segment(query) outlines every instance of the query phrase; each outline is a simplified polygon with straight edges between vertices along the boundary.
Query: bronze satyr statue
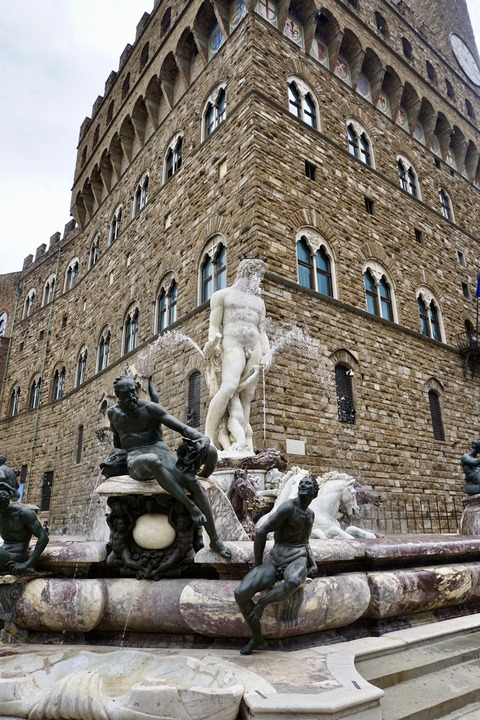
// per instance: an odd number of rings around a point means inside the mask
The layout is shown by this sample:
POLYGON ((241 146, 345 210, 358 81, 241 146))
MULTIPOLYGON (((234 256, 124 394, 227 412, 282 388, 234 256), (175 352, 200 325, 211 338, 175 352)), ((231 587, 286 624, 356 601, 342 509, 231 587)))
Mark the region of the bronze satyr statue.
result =
POLYGON ((49 542, 49 537, 34 511, 10 500, 14 493, 4 489, 0 489, 0 535, 4 541, 0 548, 0 574, 10 573, 15 574, 20 574, 30 571, 49 542), (28 555, 29 545, 32 535, 38 538, 32 553, 28 555))
POLYGON ((252 638, 241 651, 242 655, 247 655, 264 644, 260 623, 265 607, 270 603, 276 603, 289 598, 302 586, 308 577, 313 578, 317 576, 317 567, 309 544, 309 540, 314 520, 314 513, 308 506, 317 495, 319 490, 317 481, 311 477, 304 477, 298 485, 298 496, 281 504, 256 533, 254 543, 254 566, 235 591, 235 599, 252 633, 252 638), (273 530, 275 544, 264 562, 263 557, 267 536, 273 530), (269 589, 256 603, 252 599, 256 593, 269 589))
POLYGON ((471 442, 472 451, 463 455, 460 460, 464 475, 465 484, 462 489, 466 494, 471 495, 480 494, 480 460, 477 456, 480 451, 480 438, 471 442))
MULTIPOLYGON (((114 390, 119 402, 108 410, 108 416, 114 436, 114 447, 126 450, 126 465, 129 475, 136 480, 143 481, 154 478, 162 488, 185 507, 194 525, 198 527, 204 525, 210 539, 210 547, 224 558, 231 558, 231 552, 219 538, 215 526, 208 498, 196 474, 202 474, 197 470, 202 464, 213 471, 212 453, 216 456, 216 451, 210 444, 209 438, 183 423, 165 410, 158 402, 139 399, 136 382, 130 376, 121 376, 114 381, 114 390), (183 439, 177 455, 163 442, 162 424, 181 434, 183 439)), ((154 398, 158 397, 150 384, 150 395, 154 398)))

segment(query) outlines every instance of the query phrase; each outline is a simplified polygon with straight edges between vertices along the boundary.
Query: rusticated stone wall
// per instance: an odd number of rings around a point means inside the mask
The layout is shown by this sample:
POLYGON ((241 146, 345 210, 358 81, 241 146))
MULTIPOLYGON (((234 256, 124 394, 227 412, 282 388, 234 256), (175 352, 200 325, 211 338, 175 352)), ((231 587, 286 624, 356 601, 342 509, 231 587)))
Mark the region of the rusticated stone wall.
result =
MULTIPOLYGON (((287 439, 304 441, 306 455, 290 455, 288 460, 320 474, 332 468, 348 472, 386 495, 459 495, 462 482, 458 458, 478 432, 479 378, 465 371, 456 347, 456 335, 464 330, 465 320, 475 321, 475 299, 463 297, 462 281, 475 291, 478 251, 478 188, 419 142, 256 14, 250 11, 211 60, 198 56, 174 84, 171 109, 164 96, 152 95, 152 78, 159 75, 169 52, 176 49, 184 31, 195 24, 201 1, 193 0, 172 15, 171 29, 162 34, 161 23, 167 4, 158 3, 150 18, 143 21, 134 48, 124 54, 118 76, 109 78, 104 99, 96 102, 92 119, 82 125, 71 207, 78 213, 80 195, 92 203, 81 224, 27 264, 20 278, 21 302, 32 287, 38 292, 32 316, 16 320, 0 416, 0 449, 14 466, 28 464, 28 501, 40 502, 43 473, 54 471, 50 518, 53 528, 82 529, 98 474, 98 465, 110 448, 105 406, 113 403, 112 380, 155 339, 155 305, 164 277, 174 275, 179 285, 176 328, 202 346, 207 338, 208 304, 198 306, 198 270, 210 237, 220 232, 227 247, 228 283, 232 283, 240 258, 252 255, 268 258, 269 270, 263 287, 267 313, 275 322, 297 325, 321 345, 319 358, 307 358, 292 349, 278 354, 266 380, 265 442, 285 452, 287 439), (315 228, 328 244, 335 265, 336 293, 333 299, 297 285, 296 233, 304 227, 315 228), (139 121, 139 97, 157 97, 157 107, 144 124, 106 188, 95 172, 128 116, 139 121), (363 283, 364 264, 373 258, 387 271, 395 297, 396 323, 367 314, 363 283), (287 79, 294 75, 307 84, 319 102, 319 128, 314 130, 288 112, 287 79), (421 336, 415 290, 426 285, 440 304, 444 332, 442 344, 421 336), (340 360, 352 366, 356 409, 355 425, 339 423, 333 365, 340 360), (219 83, 227 83, 227 118, 205 141, 201 140, 202 113, 208 96, 219 83), (346 121, 352 117, 363 125, 372 140, 374 167, 366 167, 347 152, 346 121), (139 350, 122 357, 122 334, 126 311, 133 302, 140 308, 139 350), (421 199, 410 196, 399 187, 396 160, 399 153, 409 158, 418 175, 421 199), (162 179, 168 143, 179 130, 183 133, 183 167, 165 183, 162 179), (434 440, 427 393, 433 387, 440 395, 446 440, 434 440), (105 325, 111 332, 110 366, 96 373, 99 338, 105 325), (148 203, 133 219, 132 200, 138 181, 149 172, 148 203), (23 387, 19 415, 9 419, 6 398, 16 381, 23 387), (66 366, 65 397, 52 402, 53 372, 66 366), (124 207, 120 236, 108 247, 110 220, 119 203, 124 207), (442 218, 438 201, 439 186, 453 199, 454 223, 442 218), (86 383, 75 388, 75 370, 79 351, 87 347, 86 383), (54 301, 41 308, 44 283, 51 274, 58 276, 54 301), (80 259, 77 286, 64 292, 65 275, 71 260, 80 259), (42 373, 41 407, 29 410, 29 388, 42 373), (99 262, 89 268, 89 249, 99 236, 99 262), (140 69, 139 57, 148 40, 150 60, 140 69), (315 181, 305 177, 305 160, 316 166, 315 181), (122 100, 122 85, 130 71, 130 89, 122 100), (374 202, 373 216, 365 211, 365 195, 374 202), (79 426, 84 427, 81 454, 78 447, 79 426), (465 255, 466 266, 458 264, 457 249, 465 255), (112 100, 115 108, 109 123, 106 116, 112 100), (415 241, 415 229, 422 230, 422 244, 415 241)), ((479 114, 478 98, 441 47, 435 48, 418 31, 411 16, 384 2, 380 9, 389 24, 388 39, 375 28, 375 2, 362 2, 356 10, 333 0, 325 1, 341 28, 353 31, 364 49, 374 47, 385 68, 390 67, 480 148, 479 131, 464 114, 464 98, 469 98, 479 114), (425 76, 427 58, 455 86, 455 102, 425 76), (407 35, 414 46, 415 62, 405 60, 400 37, 407 35)), ((196 368, 202 372, 201 424, 203 428, 208 401, 202 356, 182 344, 158 355, 153 377, 165 406, 185 422, 187 405, 186 377, 196 368)), ((263 446, 264 411, 260 389, 253 405, 252 422, 256 446, 263 446)), ((166 440, 177 443, 169 431, 166 440)))

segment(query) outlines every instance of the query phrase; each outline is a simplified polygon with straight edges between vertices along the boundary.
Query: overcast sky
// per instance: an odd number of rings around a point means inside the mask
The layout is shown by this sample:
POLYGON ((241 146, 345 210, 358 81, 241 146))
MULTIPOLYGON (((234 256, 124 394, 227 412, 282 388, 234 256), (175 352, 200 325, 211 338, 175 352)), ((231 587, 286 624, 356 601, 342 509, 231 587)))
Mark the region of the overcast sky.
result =
MULTIPOLYGON (((118 70, 118 59, 125 45, 134 41, 136 26, 144 12, 152 11, 153 0, 10 0, 0 0, 0 274, 21 270, 24 258, 44 242, 48 245, 50 236, 58 230, 63 234, 63 228, 70 219, 69 210, 79 128, 85 116, 89 116, 96 97, 103 94, 105 81, 111 70, 118 70)), ((477 40, 480 46, 480 1, 467 0, 477 40)))

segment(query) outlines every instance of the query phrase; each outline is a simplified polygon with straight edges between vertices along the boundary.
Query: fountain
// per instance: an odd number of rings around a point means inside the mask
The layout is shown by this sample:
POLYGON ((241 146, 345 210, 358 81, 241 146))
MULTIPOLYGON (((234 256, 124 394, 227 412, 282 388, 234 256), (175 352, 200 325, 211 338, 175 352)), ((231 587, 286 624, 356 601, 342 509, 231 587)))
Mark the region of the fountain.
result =
MULTIPOLYGON (((231 322, 230 294, 220 290, 222 303, 212 302, 212 313, 224 306, 211 325, 205 356, 215 362, 217 377, 213 408, 208 421, 223 449, 218 470, 214 470, 217 453, 204 435, 180 422, 160 406, 150 378, 159 347, 163 353, 170 343, 191 343, 186 336, 167 336, 138 358, 136 370, 150 399, 139 401, 134 371, 116 382, 117 404, 108 410, 116 448, 102 466, 102 477, 92 493, 108 511, 109 540, 72 541, 53 536, 47 546, 35 523, 30 529, 38 540, 28 562, 35 570, 7 559, 0 581, 0 599, 4 649, 0 682, 0 718, 101 719, 177 718, 181 720, 300 717, 379 717, 378 702, 383 692, 366 683, 354 670, 353 659, 329 649, 328 644, 410 626, 448 612, 468 613, 480 599, 480 538, 473 535, 387 538, 359 534, 354 526, 340 527, 336 510, 355 511, 355 481, 336 472, 319 479, 320 493, 300 509, 311 506, 313 530, 309 544, 308 568, 290 594, 277 603, 273 572, 285 572, 276 547, 267 538, 284 506, 297 502, 307 471, 288 467, 277 449, 254 452, 248 406, 260 377, 257 366, 267 367, 277 353, 296 348, 302 357, 320 358, 319 347, 300 330, 266 324, 260 290, 262 265, 248 265, 255 279, 243 274, 234 289, 234 302, 244 295, 253 319, 247 329, 241 322, 233 344, 225 342, 225 318, 231 322), (267 512, 279 494, 278 508, 257 526, 256 555, 257 574, 249 575, 254 557, 251 525, 239 521, 226 495, 232 478, 246 486, 244 511, 267 512), (232 362, 238 360, 240 342, 244 359, 227 384, 221 376, 223 351, 232 362), (161 423, 183 435, 176 454, 162 442, 161 423), (263 549, 276 562, 260 571, 263 549), (326 500, 317 507, 317 501, 328 495, 335 485, 333 511, 326 500), (239 652, 251 636, 255 637, 244 658, 239 652), (258 650, 265 637, 269 650, 258 650), (330 526, 322 517, 329 508, 330 526), (267 595, 254 595, 260 585, 267 595)), ((7 506, 19 513, 11 478, 4 464, 0 464, 0 491, 9 493, 7 506)), ((10 541, 0 510, 0 531, 7 546, 10 541)), ((275 543, 291 543, 288 536, 275 535, 275 543)))

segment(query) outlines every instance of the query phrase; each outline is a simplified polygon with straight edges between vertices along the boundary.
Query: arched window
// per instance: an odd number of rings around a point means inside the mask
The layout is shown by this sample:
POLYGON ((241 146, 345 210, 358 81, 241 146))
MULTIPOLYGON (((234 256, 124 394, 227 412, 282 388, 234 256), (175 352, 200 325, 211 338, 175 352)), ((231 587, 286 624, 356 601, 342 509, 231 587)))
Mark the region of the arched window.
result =
POLYGON ((453 221, 453 216, 451 203, 448 195, 443 188, 440 188, 439 193, 440 207, 443 217, 450 221, 453 221))
POLYGON ((157 332, 160 332, 176 321, 177 315, 177 284, 175 280, 172 280, 168 288, 162 287, 161 291, 158 297, 157 304, 157 332))
POLYGON ((379 316, 387 320, 395 321, 394 299, 390 283, 382 267, 375 263, 371 263, 364 269, 364 284, 367 310, 372 314, 379 316))
POLYGON ((52 394, 52 400, 55 401, 61 399, 64 395, 65 390, 65 386, 66 370, 64 366, 60 369, 56 368, 53 379, 52 394))
POLYGON ((444 441, 445 437, 441 409, 439 394, 434 390, 428 390, 428 396, 431 416, 434 438, 437 440, 444 441))
POLYGON ((36 296, 36 291, 32 288, 27 294, 24 303, 23 319, 29 317, 32 313, 34 308, 34 304, 36 296))
POLYGON ((419 190, 417 176, 415 171, 410 163, 406 158, 399 156, 397 159, 397 167, 400 184, 403 190, 415 197, 419 197, 419 190))
POLYGON ((297 242, 297 257, 298 281, 301 286, 316 290, 318 292, 329 296, 333 296, 333 282, 332 263, 329 251, 323 243, 320 235, 312 231, 308 231, 308 238, 303 234, 297 242))
POLYGON ((133 204, 133 217, 135 217, 146 204, 148 199, 148 190, 149 178, 148 173, 138 184, 134 195, 133 204))
POLYGON ((338 363, 335 367, 335 377, 338 419, 342 423, 354 424, 356 412, 355 407, 353 387, 353 369, 338 363))
POLYGON ((110 225, 109 240, 108 242, 109 246, 117 239, 120 233, 122 214, 122 208, 120 205, 115 211, 110 225))
POLYGON ((37 409, 40 404, 41 386, 42 384, 41 377, 37 377, 39 378, 34 379, 30 388, 29 405, 29 409, 37 409))
POLYGON ((111 336, 109 327, 105 327, 102 332, 98 348, 97 359, 97 372, 101 371, 108 367, 109 362, 110 344, 111 336))
POLYGON ((146 42, 142 50, 140 60, 140 69, 143 69, 147 63, 149 58, 149 42, 146 42))
POLYGON ((46 305, 53 301, 54 297, 55 286, 56 278, 54 274, 50 275, 45 284, 44 287, 42 302, 42 306, 46 305))
POLYGON ((69 264, 65 276, 64 293, 71 289, 76 285, 78 281, 79 271, 79 263, 78 258, 74 258, 69 264))
POLYGON ((8 314, 6 311, 1 311, 0 314, 0 337, 6 337, 7 326, 8 314))
POLYGON ((365 134, 366 133, 362 133, 359 138, 360 156, 360 160, 371 167, 371 163, 372 165, 371 158, 370 143, 365 134))
POLYGON ((408 39, 404 37, 402 37, 402 47, 404 55, 409 59, 413 59, 413 50, 411 45, 408 39))
POLYGON ((375 281, 370 270, 367 269, 364 273, 364 284, 366 297, 367 311, 373 314, 379 315, 378 299, 376 286, 375 281))
POLYGON ((190 374, 188 381, 188 396, 187 419, 187 425, 194 427, 199 427, 200 423, 200 407, 201 385, 201 375, 199 371, 195 371, 190 374))
POLYGON ((205 254, 200 269, 200 302, 202 303, 208 300, 215 291, 226 287, 226 247, 220 242, 213 252, 205 254))
POLYGON ((181 135, 176 135, 170 144, 165 157, 164 168, 164 183, 177 172, 181 168, 183 153, 183 139, 181 135))
POLYGON ((10 402, 9 413, 11 417, 16 416, 19 412, 20 401, 20 397, 21 391, 19 385, 12 390, 10 398, 10 402))
POLYGON ((289 109, 290 113, 297 117, 308 125, 316 129, 318 127, 317 118, 317 109, 313 94, 303 82, 296 78, 290 80, 288 84, 288 93, 289 109))
POLYGON ((390 287, 384 275, 381 277, 379 284, 380 304, 381 316, 386 319, 393 321, 393 311, 391 293, 390 287))
POLYGON ((99 241, 100 239, 98 235, 93 241, 90 247, 89 258, 89 264, 88 266, 90 270, 97 262, 99 255, 99 241))
POLYGON ((134 307, 127 314, 124 325, 124 354, 130 352, 138 346, 139 336, 139 311, 138 307, 134 307))
POLYGON ((53 481, 54 471, 48 471, 44 473, 42 483, 41 492, 40 511, 47 511, 50 509, 51 499, 53 488, 53 481))
POLYGON ((370 141, 366 132, 357 122, 350 121, 347 126, 348 147, 349 153, 367 165, 373 167, 373 155, 370 141))
POLYGON ((469 99, 465 99, 465 104, 468 117, 473 118, 475 117, 475 114, 473 106, 469 99))
POLYGON ((435 299, 427 288, 420 288, 417 292, 417 301, 421 332, 424 336, 442 342, 442 327, 440 311, 438 304, 435 299))
POLYGON ((168 30, 170 26, 171 22, 171 9, 169 6, 164 13, 161 21, 161 25, 162 35, 166 33, 168 30))
POLYGON ((428 78, 433 82, 437 81, 436 80, 436 72, 434 67, 432 63, 428 60, 426 62, 426 67, 428 78))
POLYGON ((359 154, 358 137, 353 125, 349 124, 347 128, 348 140, 349 153, 357 158, 359 154))
POLYGON ((112 100, 109 105, 107 113, 106 122, 108 126, 111 122, 113 118, 114 108, 114 100, 112 100))
POLYGON ((387 23, 384 17, 377 10, 375 13, 375 17, 377 28, 383 35, 387 35, 388 33, 388 28, 387 23))
POLYGON ((80 352, 77 361, 75 379, 75 388, 81 385, 85 382, 86 376, 87 350, 84 346, 80 352))
POLYGON ((124 78, 122 85, 122 99, 124 99, 128 93, 130 88, 130 73, 127 73, 125 77, 124 78))
POLYGON ((83 445, 84 429, 84 425, 79 425, 78 428, 77 437, 76 460, 76 464, 80 464, 82 457, 83 445))
POLYGON ((297 243, 297 257, 298 277, 298 281, 301 286, 312 289, 314 286, 314 281, 313 266, 310 248, 305 238, 301 238, 297 243))
POLYGON ((216 88, 207 101, 203 115, 203 131, 202 135, 203 139, 209 136, 226 118, 226 87, 223 85, 216 88))

